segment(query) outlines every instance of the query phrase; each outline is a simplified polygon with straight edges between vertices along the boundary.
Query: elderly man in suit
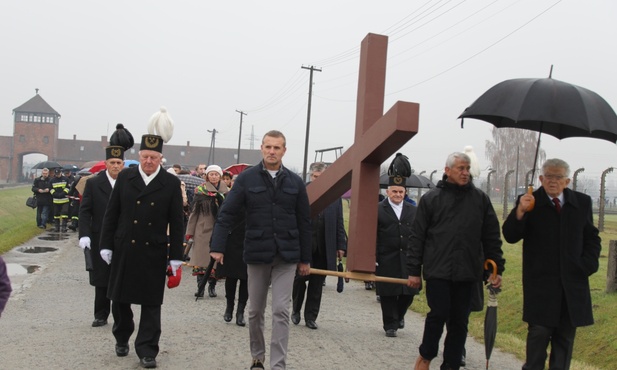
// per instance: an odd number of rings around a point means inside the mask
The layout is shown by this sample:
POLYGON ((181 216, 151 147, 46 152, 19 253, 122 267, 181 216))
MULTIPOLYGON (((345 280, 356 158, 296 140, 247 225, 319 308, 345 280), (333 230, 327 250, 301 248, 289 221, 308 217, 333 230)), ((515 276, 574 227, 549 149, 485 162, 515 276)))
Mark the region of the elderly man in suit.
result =
MULTIPOLYGON (((315 268, 336 271, 336 260, 343 257, 347 248, 346 236, 344 225, 341 198, 326 207, 317 217, 312 220, 312 258, 311 265, 315 268)), ((306 299, 304 317, 306 326, 311 329, 317 329, 316 319, 319 313, 323 286, 326 276, 322 275, 301 275, 297 274, 294 280, 292 295, 293 303, 291 319, 295 325, 300 324, 301 310, 306 292, 306 299)), ((319 162, 311 165, 310 170, 310 180, 315 181, 327 167, 324 163, 319 162)))
POLYGON ((94 315, 93 327, 105 326, 110 312, 111 302, 107 297, 107 290, 111 267, 101 258, 99 244, 101 227, 109 198, 117 178, 124 165, 124 148, 120 146, 107 146, 106 153, 105 170, 92 177, 81 181, 86 181, 79 213, 79 245, 86 253, 90 253, 92 264, 89 274, 90 285, 95 286, 94 315))
POLYGON ((166 274, 168 262, 174 275, 181 264, 183 249, 183 212, 180 179, 161 168, 163 139, 160 135, 143 135, 139 153, 139 166, 123 170, 118 176, 108 204, 101 232, 101 255, 106 262, 111 264, 108 298, 112 299, 112 311, 114 322, 112 332, 116 340, 116 356, 126 356, 129 351, 128 341, 134 330, 133 314, 131 304, 141 305, 141 315, 138 332, 135 341, 135 350, 140 360, 140 365, 145 368, 153 368, 157 366, 156 357, 159 351, 159 340, 161 333, 161 306, 163 302, 166 274))
MULTIPOLYGON (((376 255, 377 268, 376 275, 397 278, 407 279, 406 264, 406 256, 412 224, 417 208, 404 200, 406 188, 399 185, 405 183, 405 178, 390 177, 386 193, 387 197, 378 204, 378 221, 376 255)), ((377 294, 379 295, 382 313, 383 328, 387 337, 397 337, 397 329, 403 329, 405 325, 404 317, 418 290, 404 285, 378 282, 376 284, 377 294)))
POLYGON ((569 369, 577 327, 593 324, 589 276, 598 271, 601 242, 598 229, 594 225, 591 198, 587 195, 568 189, 570 168, 565 161, 558 159, 549 159, 543 165, 540 179, 542 186, 531 194, 522 195, 502 226, 504 238, 511 244, 523 239, 523 320, 528 324, 525 370, 544 369, 548 344, 552 344, 549 362, 549 369, 569 369))

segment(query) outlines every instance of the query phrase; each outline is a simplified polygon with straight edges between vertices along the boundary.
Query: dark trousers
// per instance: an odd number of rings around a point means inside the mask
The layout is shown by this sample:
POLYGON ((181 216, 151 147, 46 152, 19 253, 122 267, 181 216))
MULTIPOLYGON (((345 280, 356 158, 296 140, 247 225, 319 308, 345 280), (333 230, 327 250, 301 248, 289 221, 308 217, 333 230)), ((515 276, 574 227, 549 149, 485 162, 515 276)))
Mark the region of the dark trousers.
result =
POLYGON ((49 216, 51 207, 50 205, 38 205, 37 207, 37 211, 36 218, 37 226, 41 226, 46 227, 47 224, 49 220, 49 216))
POLYGON ((554 328, 531 324, 528 324, 528 332, 526 346, 526 362, 523 367, 523 370, 540 370, 544 369, 547 356, 547 348, 550 341, 551 349, 549 360, 549 370, 564 370, 569 369, 573 351, 573 347, 576 331, 576 327, 572 326, 565 297, 561 304, 562 309, 559 327, 554 328))
POLYGON ((245 307, 248 299, 248 289, 247 280, 242 280, 242 279, 226 277, 225 280, 225 286, 226 298, 227 302, 233 306, 235 299, 237 282, 240 282, 238 290, 238 303, 240 307, 245 307))
POLYGON ((449 321, 449 329, 445 339, 443 355, 444 363, 441 367, 458 370, 467 335, 467 329, 471 300, 471 290, 476 282, 455 282, 439 279, 431 279, 426 281, 426 293, 427 301, 430 311, 426 317, 423 338, 419 350, 422 357, 431 360, 438 355, 439 343, 445 323, 449 321))
POLYGON ((320 275, 310 275, 306 276, 296 275, 294 280, 292 293, 293 307, 293 312, 301 312, 301 309, 304 302, 305 294, 306 292, 306 301, 304 315, 305 322, 307 320, 316 321, 319 313, 324 281, 325 281, 326 276, 320 275), (308 290, 307 287, 307 281, 308 283, 308 290))
POLYGON ((66 203, 54 203, 54 219, 57 220, 64 219, 64 220, 68 219, 69 202, 66 203))
POLYGON ((409 307, 413 301, 413 295, 398 295, 396 296, 380 296, 380 301, 382 313, 383 327, 385 331, 392 329, 397 330, 399 327, 399 322, 404 319, 404 317, 409 307))
POLYGON ((107 287, 100 287, 96 286, 95 289, 94 312, 94 318, 96 319, 107 320, 108 316, 109 316, 110 312, 111 301, 107 297, 107 287))
MULTIPOLYGON (((148 357, 156 357, 159 351, 159 341, 161 333, 161 305, 141 305, 141 313, 138 332, 135 341, 135 350, 139 358, 148 357)), ((134 329, 133 313, 131 308, 131 304, 112 301, 112 312, 114 319, 114 323, 112 332, 118 344, 127 344, 134 329)))

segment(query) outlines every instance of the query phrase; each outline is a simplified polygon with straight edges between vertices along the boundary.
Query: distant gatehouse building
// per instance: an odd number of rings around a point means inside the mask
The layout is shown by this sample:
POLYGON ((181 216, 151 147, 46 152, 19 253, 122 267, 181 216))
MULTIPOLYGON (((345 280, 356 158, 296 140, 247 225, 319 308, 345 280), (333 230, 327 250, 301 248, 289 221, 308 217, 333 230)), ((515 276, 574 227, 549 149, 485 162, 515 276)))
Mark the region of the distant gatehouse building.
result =
MULTIPOLYGON (((42 154, 47 156, 49 161, 55 161, 61 164, 73 164, 81 168, 85 163, 104 159, 104 148, 109 145, 107 136, 101 136, 100 141, 77 140, 76 134, 72 139, 59 139, 58 134, 61 115, 41 97, 36 88, 36 95, 29 100, 13 110, 13 136, 0 136, 0 182, 11 183, 29 181, 24 175, 23 162, 24 156, 31 154, 42 154)), ((170 165, 176 163, 193 169, 200 163, 207 163, 209 158, 214 158, 212 162, 224 168, 237 162, 238 148, 217 148, 210 154, 210 147, 201 147, 191 146, 188 140, 186 145, 165 145, 164 152, 166 163, 170 165)), ((254 164, 261 160, 260 150, 248 149, 240 149, 240 162, 254 164)), ((141 133, 135 136, 135 146, 126 152, 125 159, 138 159, 139 142, 141 137, 141 133)))

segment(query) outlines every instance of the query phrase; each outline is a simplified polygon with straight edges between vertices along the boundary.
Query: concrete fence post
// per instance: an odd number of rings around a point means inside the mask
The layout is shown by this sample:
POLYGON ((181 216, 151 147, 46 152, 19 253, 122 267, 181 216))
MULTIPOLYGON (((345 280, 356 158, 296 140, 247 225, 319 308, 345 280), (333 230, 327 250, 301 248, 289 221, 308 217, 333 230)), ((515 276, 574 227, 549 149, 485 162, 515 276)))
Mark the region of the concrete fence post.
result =
POLYGON ((608 259, 607 268, 607 274, 606 293, 613 293, 617 291, 617 240, 610 240, 609 247, 608 259))

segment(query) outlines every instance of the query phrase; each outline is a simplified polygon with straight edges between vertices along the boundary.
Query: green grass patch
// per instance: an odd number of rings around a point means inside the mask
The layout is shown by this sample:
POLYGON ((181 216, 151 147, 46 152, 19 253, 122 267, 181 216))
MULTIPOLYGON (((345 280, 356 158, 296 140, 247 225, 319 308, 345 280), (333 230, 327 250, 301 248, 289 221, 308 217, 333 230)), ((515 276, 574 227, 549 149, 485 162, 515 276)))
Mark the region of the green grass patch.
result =
POLYGON ((36 227, 36 209, 29 208, 25 204, 26 199, 32 194, 30 185, 21 187, 9 188, 0 189, 0 255, 23 243, 42 232, 36 227))

